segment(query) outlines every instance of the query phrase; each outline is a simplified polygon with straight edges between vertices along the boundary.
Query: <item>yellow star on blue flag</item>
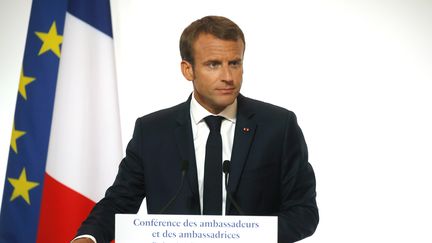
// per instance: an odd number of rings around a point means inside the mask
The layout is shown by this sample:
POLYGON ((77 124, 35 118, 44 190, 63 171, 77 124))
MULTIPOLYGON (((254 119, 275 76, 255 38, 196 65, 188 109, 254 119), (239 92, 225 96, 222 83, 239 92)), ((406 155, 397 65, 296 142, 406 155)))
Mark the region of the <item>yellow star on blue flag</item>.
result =
POLYGON ((22 197, 30 206, 30 200, 29 191, 39 185, 39 183, 31 181, 28 180, 25 168, 23 168, 18 179, 12 178, 8 178, 8 180, 12 185, 14 188, 10 201, 12 201, 19 197, 22 197))
POLYGON ((38 54, 39 55, 41 55, 46 52, 51 50, 51 51, 59 57, 60 57, 60 45, 63 41, 63 37, 60 35, 58 35, 57 31, 56 22, 54 21, 51 26, 49 30, 50 31, 46 33, 44 32, 35 32, 36 35, 42 40, 43 44, 38 54))
POLYGON ((36 78, 32 77, 25 76, 23 68, 21 71, 19 85, 19 92, 24 99, 25 100, 27 100, 27 97, 26 86, 35 80, 35 79, 36 78))
POLYGON ((11 139, 10 145, 13 150, 17 155, 18 153, 18 149, 17 145, 16 140, 25 135, 26 133, 25 131, 17 130, 15 129, 15 125, 13 125, 13 127, 11 139))

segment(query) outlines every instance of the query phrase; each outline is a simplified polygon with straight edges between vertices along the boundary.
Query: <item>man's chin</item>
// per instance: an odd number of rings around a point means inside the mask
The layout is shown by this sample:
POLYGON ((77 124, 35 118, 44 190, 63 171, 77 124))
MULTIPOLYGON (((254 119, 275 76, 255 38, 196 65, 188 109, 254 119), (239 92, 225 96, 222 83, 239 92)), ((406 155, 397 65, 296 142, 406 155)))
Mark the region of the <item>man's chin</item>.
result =
POLYGON ((217 102, 216 106, 220 108, 220 110, 222 110, 229 106, 233 104, 237 96, 232 96, 228 97, 225 97, 225 99, 221 99, 217 102))

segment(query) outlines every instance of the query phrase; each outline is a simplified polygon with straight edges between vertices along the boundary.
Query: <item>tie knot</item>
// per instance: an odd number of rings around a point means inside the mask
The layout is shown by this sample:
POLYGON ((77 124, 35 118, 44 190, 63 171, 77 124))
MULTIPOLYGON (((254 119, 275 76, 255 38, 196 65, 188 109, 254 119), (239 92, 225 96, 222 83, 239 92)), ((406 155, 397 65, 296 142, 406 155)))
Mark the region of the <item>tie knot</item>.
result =
POLYGON ((221 132, 220 131, 221 123, 224 118, 225 117, 219 116, 213 116, 211 115, 204 118, 204 119, 210 130, 211 131, 221 132))

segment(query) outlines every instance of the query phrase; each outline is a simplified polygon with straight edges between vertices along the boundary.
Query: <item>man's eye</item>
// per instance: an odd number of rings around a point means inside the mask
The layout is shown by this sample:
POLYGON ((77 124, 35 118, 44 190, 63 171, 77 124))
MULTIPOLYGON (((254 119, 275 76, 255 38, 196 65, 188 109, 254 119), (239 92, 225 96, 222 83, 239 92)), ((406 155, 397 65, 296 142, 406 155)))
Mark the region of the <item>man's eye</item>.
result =
POLYGON ((234 61, 229 63, 230 65, 231 66, 236 68, 237 67, 241 66, 241 62, 239 61, 234 61))
POLYGON ((208 63, 208 67, 212 69, 214 69, 218 67, 219 67, 220 64, 218 63, 208 63))

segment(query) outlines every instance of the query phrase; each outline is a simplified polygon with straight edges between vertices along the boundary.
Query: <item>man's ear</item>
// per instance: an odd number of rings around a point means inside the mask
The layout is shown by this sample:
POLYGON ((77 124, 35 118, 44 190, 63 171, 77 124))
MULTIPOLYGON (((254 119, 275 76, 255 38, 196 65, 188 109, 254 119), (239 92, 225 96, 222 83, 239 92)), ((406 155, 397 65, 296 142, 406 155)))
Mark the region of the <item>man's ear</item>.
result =
POLYGON ((181 66, 181 70, 183 75, 187 80, 192 81, 193 81, 195 77, 194 78, 193 65, 187 61, 183 60, 182 59, 181 66))

